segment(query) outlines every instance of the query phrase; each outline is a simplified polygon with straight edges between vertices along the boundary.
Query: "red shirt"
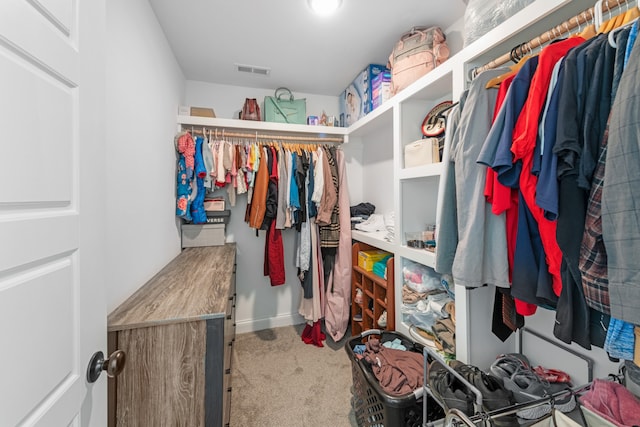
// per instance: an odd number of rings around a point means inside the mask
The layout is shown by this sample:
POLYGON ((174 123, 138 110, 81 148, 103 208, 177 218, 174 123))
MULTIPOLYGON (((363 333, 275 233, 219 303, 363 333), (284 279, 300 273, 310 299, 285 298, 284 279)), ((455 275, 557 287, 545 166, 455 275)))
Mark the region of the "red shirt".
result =
POLYGON ((514 161, 522 159, 522 170, 519 183, 522 195, 538 226, 548 268, 552 277, 554 293, 559 296, 562 288, 560 269, 562 254, 556 239, 556 221, 551 221, 545 218, 543 209, 535 204, 537 177, 531 173, 534 151, 538 129, 539 117, 544 106, 552 71, 557 61, 561 58, 572 48, 585 41, 580 37, 573 37, 547 46, 540 53, 538 66, 531 83, 527 100, 514 128, 514 137, 511 150, 514 155, 514 161))
MULTIPOLYGON (((499 182, 497 173, 491 168, 487 168, 484 194, 487 202, 492 205, 492 213, 496 215, 501 215, 504 211, 506 222, 506 231, 509 271, 509 281, 512 281, 512 275, 518 225, 518 189, 513 189, 504 185, 499 182)), ((515 77, 515 73, 503 81, 499 87, 493 120, 495 121, 505 99, 509 88, 515 77)), ((535 314, 537 306, 514 298, 517 313, 527 316, 535 314)))

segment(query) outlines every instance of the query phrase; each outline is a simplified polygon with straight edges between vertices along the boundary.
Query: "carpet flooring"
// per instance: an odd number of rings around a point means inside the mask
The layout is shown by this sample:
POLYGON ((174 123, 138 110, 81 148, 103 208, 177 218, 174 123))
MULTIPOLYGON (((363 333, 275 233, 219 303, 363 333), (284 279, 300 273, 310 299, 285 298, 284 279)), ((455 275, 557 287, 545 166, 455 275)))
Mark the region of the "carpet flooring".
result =
POLYGON ((357 427, 351 404, 351 363, 344 348, 345 343, 350 339, 350 329, 340 342, 335 343, 328 337, 322 348, 305 344, 300 337, 304 324, 236 335, 232 368, 231 427, 357 427))

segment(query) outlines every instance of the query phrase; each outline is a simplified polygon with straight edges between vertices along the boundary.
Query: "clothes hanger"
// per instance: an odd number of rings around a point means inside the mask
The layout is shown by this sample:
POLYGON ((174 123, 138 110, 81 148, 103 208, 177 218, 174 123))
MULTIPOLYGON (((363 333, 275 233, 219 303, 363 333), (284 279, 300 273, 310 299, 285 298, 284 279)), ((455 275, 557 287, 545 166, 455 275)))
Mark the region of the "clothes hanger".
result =
POLYGON ((633 19, 614 29, 608 33, 608 42, 613 48, 617 48, 617 44, 615 40, 615 34, 621 30, 629 27, 633 25, 637 21, 640 16, 640 10, 637 8, 633 8, 632 14, 637 15, 633 19))
MULTIPOLYGON (((505 80, 511 76, 516 74, 529 59, 536 55, 531 55, 532 47, 531 49, 530 41, 526 43, 515 47, 511 51, 511 60, 516 63, 509 67, 509 71, 490 80, 489 80, 485 86, 485 89, 496 88, 505 80), (522 55, 522 52, 518 53, 518 49, 522 50, 520 49, 524 46, 528 47, 527 48, 527 55, 522 55)), ((539 45, 541 45, 540 38, 537 38, 539 45)))
POLYGON ((584 22, 586 23, 591 20, 591 23, 586 25, 584 30, 583 30, 575 36, 582 38, 586 40, 593 38, 596 34, 595 16, 593 12, 593 9, 589 9, 590 18, 587 18, 586 13, 587 11, 583 12, 584 22))

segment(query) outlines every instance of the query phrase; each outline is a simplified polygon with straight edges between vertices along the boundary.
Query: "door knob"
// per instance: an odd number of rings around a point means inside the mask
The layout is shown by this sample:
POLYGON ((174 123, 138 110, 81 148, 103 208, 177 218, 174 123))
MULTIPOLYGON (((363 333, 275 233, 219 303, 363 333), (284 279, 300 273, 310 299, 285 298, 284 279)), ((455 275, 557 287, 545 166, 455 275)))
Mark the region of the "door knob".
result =
POLYGON ((90 383, 96 382, 103 370, 107 372, 108 377, 112 378, 120 374, 125 366, 126 356, 124 351, 120 350, 116 350, 105 360, 103 352, 99 351, 93 354, 89 363, 87 370, 87 381, 90 383))

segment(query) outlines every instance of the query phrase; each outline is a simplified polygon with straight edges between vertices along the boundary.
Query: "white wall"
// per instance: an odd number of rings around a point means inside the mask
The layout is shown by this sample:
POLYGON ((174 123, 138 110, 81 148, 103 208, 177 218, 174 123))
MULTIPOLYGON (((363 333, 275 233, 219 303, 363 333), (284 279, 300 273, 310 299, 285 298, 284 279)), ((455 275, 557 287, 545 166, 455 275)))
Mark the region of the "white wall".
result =
MULTIPOLYGON (((263 276, 263 268, 265 231, 260 231, 257 238, 254 229, 249 228, 244 219, 247 198, 245 194, 237 197, 236 207, 231 209, 231 217, 227 229, 227 242, 237 242, 237 291, 236 318, 237 329, 239 333, 304 322, 303 318, 297 314, 301 296, 301 289, 294 262, 296 230, 283 230, 283 242, 285 250, 285 262, 286 284, 272 288, 268 278, 263 276)), ((185 93, 185 104, 191 106, 210 107, 214 109, 217 117, 224 118, 236 118, 246 97, 257 98, 261 103, 265 96, 273 95, 273 91, 260 89, 187 81, 185 93)), ((324 96, 300 93, 294 93, 295 98, 307 98, 307 115, 320 115, 323 110, 329 115, 338 115, 338 97, 324 96)), ((360 195, 362 185, 361 150, 350 150, 345 146, 345 153, 349 170, 350 190, 352 186, 350 178, 353 174, 354 191, 360 195)), ((222 195, 227 192, 219 190, 215 193, 222 195)))
POLYGON ((173 138, 175 134, 177 109, 184 96, 184 77, 147 0, 109 0, 107 4, 107 68, 106 93, 107 187, 96 191, 103 193, 107 200, 107 218, 105 226, 107 230, 107 307, 110 312, 121 303, 180 252, 180 240, 175 215, 175 151, 173 147, 173 138))
MULTIPOLYGON (((274 96, 275 88, 271 90, 217 84, 188 80, 186 84, 185 101, 187 105, 192 106, 213 108, 218 118, 233 118, 237 119, 246 98, 256 98, 260 104, 262 114, 264 114, 264 96, 274 96)), ((312 115, 321 116, 323 110, 328 115, 339 116, 339 110, 338 97, 292 92, 295 99, 306 99, 306 110, 307 116, 312 115)))

